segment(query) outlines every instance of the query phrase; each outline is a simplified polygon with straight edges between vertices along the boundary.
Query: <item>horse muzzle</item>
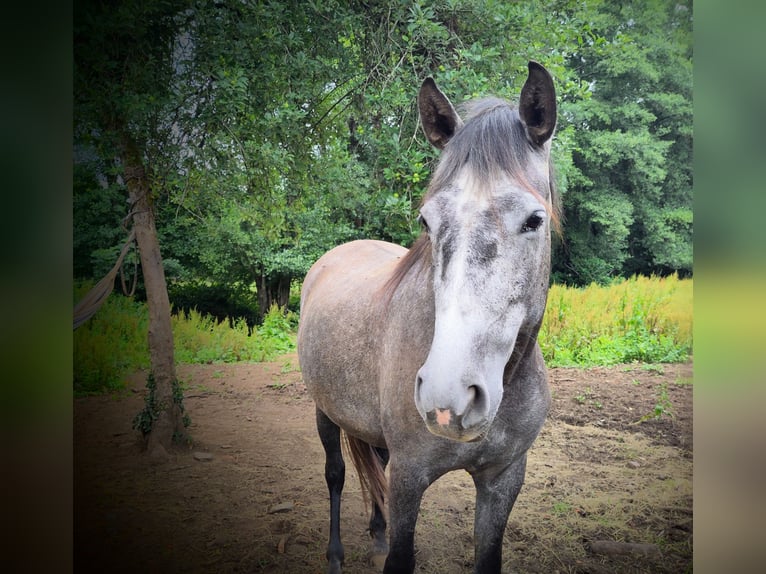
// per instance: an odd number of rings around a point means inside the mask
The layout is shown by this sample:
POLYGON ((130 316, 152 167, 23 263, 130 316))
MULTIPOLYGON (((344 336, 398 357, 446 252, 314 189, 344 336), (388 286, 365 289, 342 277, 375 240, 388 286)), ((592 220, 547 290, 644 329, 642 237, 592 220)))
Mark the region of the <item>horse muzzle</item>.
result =
POLYGON ((456 385, 451 388, 440 389, 426 380, 424 370, 420 370, 416 381, 415 400, 416 406, 428 429, 432 434, 460 442, 473 442, 481 439, 492 422, 488 391, 481 385, 476 384, 464 385, 456 385))
POLYGON ((449 409, 434 409, 426 414, 425 420, 427 429, 434 435, 460 442, 475 442, 482 439, 489 424, 479 426, 467 427, 463 424, 463 415, 456 415, 449 409))

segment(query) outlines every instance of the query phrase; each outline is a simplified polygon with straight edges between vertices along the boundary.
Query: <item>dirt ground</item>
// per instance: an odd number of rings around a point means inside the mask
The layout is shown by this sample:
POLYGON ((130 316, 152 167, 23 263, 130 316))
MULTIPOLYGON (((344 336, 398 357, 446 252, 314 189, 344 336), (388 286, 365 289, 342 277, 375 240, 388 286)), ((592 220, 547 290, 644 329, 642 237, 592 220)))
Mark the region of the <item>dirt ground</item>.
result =
MULTIPOLYGON (((324 572, 329 510, 323 475, 324 457, 314 426, 314 407, 301 380, 295 353, 271 363, 180 365, 193 445, 175 450, 168 461, 151 461, 141 450, 139 435, 130 428, 134 415, 142 408, 146 373, 136 373, 122 394, 74 399, 75 508, 75 572, 166 572, 212 573, 245 572, 314 574, 324 572)), ((535 573, 683 573, 692 571, 692 364, 672 365, 625 365, 607 368, 550 370, 553 404, 550 415, 529 456, 526 482, 509 520, 504 543, 504 572, 535 573), (592 545, 601 540, 621 543, 605 553, 592 545)), ((473 571, 472 529, 474 494, 470 476, 461 470, 442 477, 426 492, 416 530, 417 572, 448 574, 473 571)), ((342 511, 342 536, 346 551, 345 572, 366 574, 378 571, 369 564, 368 520, 354 469, 348 464, 342 511)))

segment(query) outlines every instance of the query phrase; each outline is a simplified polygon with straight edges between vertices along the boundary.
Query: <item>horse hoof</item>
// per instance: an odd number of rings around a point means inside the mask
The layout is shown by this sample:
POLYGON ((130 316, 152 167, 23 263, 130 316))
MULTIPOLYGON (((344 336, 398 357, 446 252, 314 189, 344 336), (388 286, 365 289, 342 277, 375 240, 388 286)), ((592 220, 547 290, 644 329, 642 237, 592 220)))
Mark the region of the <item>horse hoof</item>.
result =
POLYGON ((331 560, 328 564, 327 574, 342 574, 342 563, 338 560, 331 560))
POLYGON ((387 553, 382 554, 378 553, 372 553, 369 558, 370 564, 378 571, 382 572, 386 561, 387 553))
POLYGON ((389 546, 384 532, 380 531, 372 533, 372 547, 368 555, 369 562, 377 571, 382 571, 389 551, 389 546))

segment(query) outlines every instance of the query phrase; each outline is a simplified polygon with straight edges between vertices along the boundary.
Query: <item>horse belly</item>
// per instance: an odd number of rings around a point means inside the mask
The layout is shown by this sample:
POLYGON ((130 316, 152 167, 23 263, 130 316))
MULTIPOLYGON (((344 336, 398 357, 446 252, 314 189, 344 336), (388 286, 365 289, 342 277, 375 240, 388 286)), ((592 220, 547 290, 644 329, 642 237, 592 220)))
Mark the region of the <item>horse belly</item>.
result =
POLYGON ((381 424, 380 402, 378 389, 377 346, 382 319, 375 295, 389 275, 399 257, 406 252, 403 248, 377 241, 360 241, 338 247, 321 258, 308 273, 304 282, 301 305, 301 316, 298 335, 298 351, 304 382, 317 407, 349 434, 376 446, 385 446, 381 424))

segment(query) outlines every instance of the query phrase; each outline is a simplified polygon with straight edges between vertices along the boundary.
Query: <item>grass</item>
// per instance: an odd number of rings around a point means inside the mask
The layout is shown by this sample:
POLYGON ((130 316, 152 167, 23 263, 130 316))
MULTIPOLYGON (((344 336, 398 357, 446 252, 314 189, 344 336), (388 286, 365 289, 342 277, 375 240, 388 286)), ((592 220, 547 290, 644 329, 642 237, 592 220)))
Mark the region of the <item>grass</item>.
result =
MULTIPOLYGON (((123 388, 122 378, 125 374, 140 368, 149 368, 149 354, 147 337, 148 327, 148 313, 145 306, 125 297, 111 295, 95 316, 75 331, 73 335, 73 377, 74 389, 77 394, 87 394, 123 388)), ((87 291, 87 285, 76 294, 76 300, 87 291)))
POLYGON ((547 309, 538 338, 548 366, 581 366, 610 365, 637 361, 652 364, 649 368, 659 372, 662 368, 654 364, 686 361, 690 355, 692 347, 692 308, 693 280, 682 280, 675 276, 661 278, 635 277, 606 286, 592 285, 580 289, 553 284, 549 292, 547 309))
MULTIPOLYGON (((86 395, 121 389, 128 373, 149 367, 148 334, 148 311, 146 305, 113 293, 107 300, 97 314, 73 333, 73 383, 75 394, 86 395)), ((250 335, 244 321, 235 322, 233 326, 193 310, 187 315, 180 313, 172 317, 176 363, 222 363, 242 361, 266 361, 295 348, 295 319, 290 313, 286 316, 274 307, 267 314, 263 324, 250 335)), ((82 284, 75 292, 75 300, 79 299, 91 286, 82 284)))
POLYGON ((245 320, 236 321, 231 327, 227 322, 219 322, 214 318, 193 310, 186 316, 179 314, 173 317, 173 326, 176 361, 182 363, 227 363, 243 361, 265 361, 294 348, 294 338, 289 320, 277 308, 273 308, 265 317, 263 325, 250 335, 245 320))
MULTIPOLYGON (((592 285, 583 289, 555 285, 550 289, 547 310, 538 338, 548 366, 589 366, 636 362, 645 363, 646 369, 662 373, 661 363, 687 361, 692 349, 692 281, 671 276, 663 278, 636 277, 606 286, 592 285)), ((146 305, 114 293, 94 317, 74 332, 74 360, 73 381, 75 394, 87 394, 120 389, 127 374, 138 369, 150 367, 147 343, 148 313, 146 305)), ((244 320, 231 325, 195 311, 173 315, 173 325, 176 361, 180 363, 221 363, 243 361, 266 361, 295 348, 296 315, 273 308, 268 313, 262 325, 250 334, 244 320)), ((81 285, 75 290, 75 301, 83 295, 91 285, 81 285)), ((293 367, 285 363, 283 372, 293 367)))

